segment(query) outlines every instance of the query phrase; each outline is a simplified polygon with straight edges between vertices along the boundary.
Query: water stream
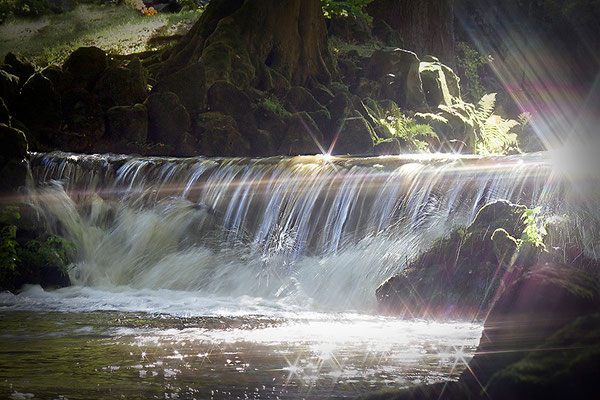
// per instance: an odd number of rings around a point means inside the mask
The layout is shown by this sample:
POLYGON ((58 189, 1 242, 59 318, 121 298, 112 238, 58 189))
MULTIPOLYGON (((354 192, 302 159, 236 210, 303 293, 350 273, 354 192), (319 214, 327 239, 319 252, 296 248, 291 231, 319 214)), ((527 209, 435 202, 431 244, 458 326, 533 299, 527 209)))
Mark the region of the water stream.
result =
POLYGON ((30 286, 17 295, 1 294, 0 395, 78 398, 140 397, 181 398, 304 398, 351 397, 367 391, 457 378, 477 345, 482 327, 466 322, 403 321, 376 315, 375 288, 436 239, 457 226, 468 224, 482 204, 501 198, 528 205, 543 205, 547 211, 560 210, 565 190, 544 153, 496 158, 444 155, 355 158, 304 157, 257 159, 156 158, 113 155, 81 155, 57 152, 31 155, 30 200, 49 229, 75 243, 78 253, 70 274, 74 286, 53 291, 30 286))

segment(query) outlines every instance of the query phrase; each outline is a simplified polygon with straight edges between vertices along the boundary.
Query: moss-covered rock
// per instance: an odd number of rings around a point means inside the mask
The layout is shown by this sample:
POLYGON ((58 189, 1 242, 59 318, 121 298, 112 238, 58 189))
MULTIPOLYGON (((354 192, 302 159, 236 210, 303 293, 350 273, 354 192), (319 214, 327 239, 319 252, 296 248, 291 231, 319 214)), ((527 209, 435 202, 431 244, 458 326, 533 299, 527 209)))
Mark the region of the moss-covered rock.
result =
POLYGON ((10 159, 22 159, 26 156, 28 148, 28 143, 24 133, 17 129, 4 124, 0 123, 0 143, 3 143, 0 147, 0 161, 6 161, 10 159))
POLYGON ((597 397, 597 385, 598 369, 600 365, 600 344, 597 340, 600 336, 600 314, 594 314, 589 316, 579 318, 563 328, 549 338, 534 351, 529 352, 524 358, 495 373, 490 380, 485 389, 488 396, 493 399, 559 399, 572 398, 591 399, 597 397))
POLYGON ((382 310, 406 316, 473 319, 482 318, 492 305, 497 293, 509 282, 516 278, 527 265, 516 265, 505 261, 505 252, 510 251, 509 238, 520 237, 525 226, 522 217, 525 207, 502 201, 496 201, 485 206, 479 211, 474 220, 467 228, 456 230, 446 238, 440 238, 427 250, 410 263, 397 275, 389 279, 378 288, 376 294, 382 310))
POLYGON ((324 140, 322 134, 317 126, 308 113, 304 112, 297 112, 284 119, 286 126, 282 140, 277 149, 278 154, 294 156, 295 155, 305 155, 320 154, 323 147, 324 149, 324 140))
POLYGON ((373 147, 373 139, 375 134, 371 126, 360 113, 355 110, 352 116, 338 120, 334 128, 336 140, 332 150, 332 154, 342 155, 347 154, 360 155, 371 154, 373 147))
POLYGON ((432 61, 430 62, 421 62, 419 66, 419 71, 426 100, 429 106, 433 108, 437 108, 441 104, 448 106, 452 105, 452 97, 460 97, 460 93, 458 85, 458 78, 451 69, 443 67, 439 62, 432 61))
MULTIPOLYGON (((533 357, 532 350, 544 351, 544 344, 549 336, 580 316, 599 311, 600 303, 600 285, 593 277, 571 266, 563 265, 543 265, 535 267, 508 286, 496 302, 486 320, 481 340, 475 356, 469 365, 472 372, 462 374, 461 381, 478 393, 481 389, 481 385, 486 386, 492 376, 506 367, 522 359, 527 364, 523 358, 528 354, 533 357), (474 382, 472 373, 477 377, 478 382, 474 382)), ((519 386, 505 389, 515 391, 519 386)), ((555 351, 551 346, 545 351, 555 351)))
POLYGON ((161 143, 172 146, 175 148, 180 145, 184 138, 184 134, 190 130, 191 123, 189 114, 185 108, 180 102, 178 97, 175 93, 169 92, 152 93, 144 103, 148 111, 148 138, 154 142, 161 143))
POLYGON ((371 57, 365 71, 365 76, 369 79, 379 82, 382 86, 381 96, 392 100, 402 107, 417 109, 424 107, 426 102, 419 71, 420 60, 415 53, 397 48, 390 47, 375 51, 371 57))
POLYGON ((350 98, 349 94, 343 91, 339 91, 335 96, 328 106, 328 110, 333 121, 336 121, 347 118, 352 115, 354 111, 354 107, 350 98))
POLYGON ((250 144, 246 138, 239 132, 237 122, 232 116, 219 112, 206 112, 198 115, 193 132, 193 136, 200 142, 203 154, 210 156, 241 156, 250 154, 250 144))
POLYGON ((146 98, 147 92, 147 84, 145 72, 138 58, 134 58, 123 66, 119 65, 111 66, 102 72, 97 81, 92 92, 99 100, 103 108, 106 109, 116 106, 126 106, 141 102, 146 98))
POLYGON ((0 69, 0 95, 5 101, 8 107, 12 110, 16 103, 17 97, 19 93, 19 83, 20 81, 18 77, 4 70, 0 69))
POLYGON ((175 93, 179 98, 181 102, 186 108, 193 118, 200 112, 206 108, 206 76, 204 64, 197 62, 168 74, 164 75, 152 89, 153 93, 168 91, 175 93))
POLYGON ((373 28, 372 32, 374 36, 384 43, 386 46, 398 48, 404 48, 404 42, 402 37, 399 32, 391 27, 388 23, 381 19, 376 19, 373 24, 373 28))
POLYGON ((80 47, 70 54, 63 64, 63 70, 69 73, 73 76, 74 83, 80 87, 91 90, 99 77, 108 66, 108 60, 105 52, 97 47, 92 46, 90 47, 80 47))
POLYGON ((141 144, 145 143, 148 135, 148 109, 142 104, 136 104, 132 106, 118 106, 110 108, 106 113, 107 119, 107 131, 112 139, 119 140, 141 144))
POLYGON ((21 89, 20 103, 17 115, 20 120, 25 122, 28 127, 32 130, 59 130, 62 118, 60 98, 51 81, 38 72, 30 77, 21 89))
MULTIPOLYGON (((105 132, 105 114, 101 106, 99 99, 84 89, 75 87, 62 97, 62 103, 63 123, 62 132, 81 137, 82 141, 90 143, 102 137, 105 132)), ((50 143, 66 151, 64 144, 54 141, 50 143)), ((72 151, 78 151, 77 149, 69 148, 72 151)))
POLYGON ((29 77, 35 73, 35 67, 23 57, 19 55, 10 52, 5 55, 4 62, 5 65, 10 66, 10 73, 15 75, 19 77, 21 83, 26 82, 29 77))
POLYGON ((328 111, 325 107, 319 103, 307 89, 296 85, 289 90, 284 99, 284 105, 287 110, 293 113, 300 111, 312 112, 323 111, 328 111))
POLYGON ((226 81, 217 81, 209 89, 207 95, 209 111, 220 112, 238 118, 248 113, 252 112, 251 102, 249 96, 234 85, 226 81))
POLYGON ((354 16, 347 16, 345 17, 333 17, 328 22, 328 32, 329 36, 335 36, 348 43, 365 43, 373 40, 370 27, 368 22, 365 18, 354 16))
POLYGON ((10 114, 9 110, 2 97, 0 97, 0 123, 3 124, 10 126, 10 114))

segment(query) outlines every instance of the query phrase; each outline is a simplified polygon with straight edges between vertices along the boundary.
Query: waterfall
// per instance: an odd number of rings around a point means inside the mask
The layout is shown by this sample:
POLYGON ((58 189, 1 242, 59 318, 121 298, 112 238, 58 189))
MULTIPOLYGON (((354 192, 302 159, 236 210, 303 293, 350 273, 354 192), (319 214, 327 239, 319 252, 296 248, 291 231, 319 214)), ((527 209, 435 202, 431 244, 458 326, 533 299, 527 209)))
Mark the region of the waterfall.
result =
POLYGON ((52 230, 77 244, 77 261, 71 272, 73 283, 84 286, 184 290, 211 296, 248 296, 278 299, 297 305, 331 309, 368 309, 374 305, 374 290, 385 279, 395 273, 436 238, 446 234, 454 227, 468 224, 482 205, 500 198, 531 206, 542 205, 548 212, 560 210, 564 188, 545 153, 491 158, 448 155, 416 155, 363 158, 314 156, 256 159, 142 157, 114 155, 88 155, 54 152, 31 154, 31 171, 34 184, 32 200, 52 230))

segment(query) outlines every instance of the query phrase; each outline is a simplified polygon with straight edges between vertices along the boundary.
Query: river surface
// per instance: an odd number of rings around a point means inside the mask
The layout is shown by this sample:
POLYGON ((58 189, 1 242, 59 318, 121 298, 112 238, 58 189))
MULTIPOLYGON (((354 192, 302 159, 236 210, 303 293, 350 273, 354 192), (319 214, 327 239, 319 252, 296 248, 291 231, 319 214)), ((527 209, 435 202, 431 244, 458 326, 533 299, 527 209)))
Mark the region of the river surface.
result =
POLYGON ((479 325, 467 323, 408 321, 368 314, 286 311, 295 307, 249 297, 208 299, 182 292, 163 290, 159 292, 118 288, 111 291, 74 287, 47 292, 33 285, 17 296, 5 293, 0 296, 0 398, 95 399, 133 398, 246 399, 351 398, 371 391, 456 379, 477 346, 482 331, 479 325))

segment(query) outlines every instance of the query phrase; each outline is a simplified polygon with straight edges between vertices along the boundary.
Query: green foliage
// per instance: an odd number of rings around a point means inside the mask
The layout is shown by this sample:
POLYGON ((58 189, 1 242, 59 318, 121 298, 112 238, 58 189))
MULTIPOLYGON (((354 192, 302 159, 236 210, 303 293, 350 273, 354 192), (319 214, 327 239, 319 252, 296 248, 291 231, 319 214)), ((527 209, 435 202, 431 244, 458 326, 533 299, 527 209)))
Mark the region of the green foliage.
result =
POLYGON ((486 155, 505 154, 510 151, 518 148, 518 139, 516 133, 511 132, 513 128, 519 125, 519 122, 509 119, 505 119, 498 115, 493 114, 496 100, 496 94, 492 93, 484 95, 476 106, 457 98, 453 98, 453 102, 451 106, 440 105, 439 109, 459 118, 467 129, 471 137, 471 147, 479 154, 486 155))
POLYGON ((37 240, 30 240, 23 246, 18 249, 18 253, 23 263, 33 266, 38 269, 43 268, 47 269, 51 268, 55 268, 66 274, 71 260, 75 252, 75 248, 74 244, 55 236, 50 236, 45 241, 41 242, 37 240))
POLYGON ((485 93, 485 88, 482 86, 479 72, 479 68, 486 64, 486 59, 480 55, 477 51, 472 48, 465 42, 458 42, 456 46, 457 48, 457 71, 461 79, 461 88, 463 96, 468 100, 473 101, 482 97, 485 93))
POLYGON ((373 0, 321 0, 323 12, 326 18, 339 17, 347 17, 352 16, 371 20, 371 18, 365 11, 365 7, 373 0))
POLYGON ((285 109, 278 97, 273 94, 271 94, 264 98, 261 103, 280 117, 285 118, 291 116, 291 113, 285 109))
POLYGON ((392 138, 379 139, 378 143, 399 139, 406 144, 407 148, 412 151, 427 151, 429 144, 432 139, 439 140, 433 129, 430 125, 417 122, 414 118, 403 115, 400 109, 394 104, 391 109, 386 114, 384 118, 379 118, 378 122, 389 130, 392 138))
POLYGON ((19 258, 17 254, 18 243, 16 239, 17 228, 15 224, 20 218, 20 216, 18 208, 14 206, 5 206, 0 211, 0 283, 7 281, 14 272, 15 272, 19 258))
POLYGON ((544 220, 539 214, 541 207, 536 207, 536 208, 524 210, 522 217, 526 226, 523 230, 519 245, 519 249, 524 246, 545 250, 544 239, 547 233, 544 220))
POLYGON ((18 222, 20 218, 19 208, 15 206, 5 206, 0 211, 0 290, 12 290, 24 283, 43 283, 47 272, 67 275, 69 266, 75 254, 75 245, 56 236, 50 236, 37 240, 30 240, 23 244, 23 238, 19 238, 18 222))

